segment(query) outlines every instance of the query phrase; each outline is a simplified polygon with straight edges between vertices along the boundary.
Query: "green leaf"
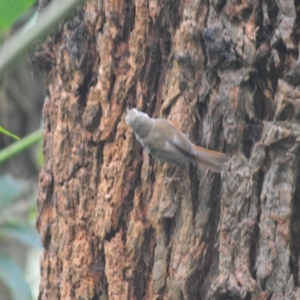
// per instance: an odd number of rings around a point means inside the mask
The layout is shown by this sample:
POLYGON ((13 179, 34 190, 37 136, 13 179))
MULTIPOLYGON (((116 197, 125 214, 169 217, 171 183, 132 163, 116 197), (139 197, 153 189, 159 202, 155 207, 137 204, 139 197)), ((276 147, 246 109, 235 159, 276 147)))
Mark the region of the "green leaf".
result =
POLYGON ((1 207, 11 203, 18 197, 27 189, 28 183, 28 182, 18 179, 16 179, 10 175, 5 175, 0 177, 0 207, 3 214, 3 207, 1 207))
MULTIPOLYGON (((32 45, 42 38, 46 37, 50 31, 57 27, 60 22, 75 9, 75 7, 81 3, 83 4, 86 0, 66 0, 62 1, 51 1, 39 16, 39 22, 29 30, 26 31, 26 34, 22 34, 23 32, 23 28, 14 33, 10 38, 6 40, 2 47, 0 49, 0 79, 5 76, 5 72, 9 71, 16 66, 19 59, 30 49, 31 49, 32 45)), ((9 1, 7 0, 0 0, 3 1, 9 1)), ((1 31, 1 25, 0 28, 1 31)))
POLYGON ((42 249, 42 247, 39 236, 36 230, 33 226, 29 224, 19 223, 14 223, 9 222, 1 224, 0 225, 0 235, 2 235, 6 237, 8 236, 16 239, 31 246, 35 247, 39 249, 42 249))
POLYGON ((25 279, 22 271, 18 264, 8 256, 0 252, 0 279, 9 289, 13 300, 32 300, 32 297, 29 285, 28 284, 25 279))
POLYGON ((1 163, 9 159, 9 158, 14 156, 42 140, 42 134, 41 130, 35 130, 37 131, 33 132, 20 140, 14 143, 0 151, 0 163, 1 163))
POLYGON ((34 0, 4 0, 0 1, 0 28, 8 30, 15 21, 33 5, 36 1, 34 0))
POLYGON ((42 140, 37 144, 36 153, 36 161, 39 168, 41 168, 43 166, 44 162, 43 149, 43 145, 42 140))
POLYGON ((30 206, 30 208, 28 212, 28 221, 31 222, 35 222, 37 217, 37 207, 35 203, 34 205, 30 206))
POLYGON ((21 139, 16 135, 8 131, 1 126, 0 127, 0 132, 2 132, 4 134, 17 140, 21 139))

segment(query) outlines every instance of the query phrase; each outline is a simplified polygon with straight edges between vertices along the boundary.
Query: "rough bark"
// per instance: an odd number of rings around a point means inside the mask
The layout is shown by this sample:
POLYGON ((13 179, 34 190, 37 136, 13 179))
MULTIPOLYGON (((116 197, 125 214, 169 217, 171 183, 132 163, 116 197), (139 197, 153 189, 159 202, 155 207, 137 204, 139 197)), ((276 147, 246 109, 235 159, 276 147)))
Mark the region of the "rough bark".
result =
POLYGON ((39 212, 37 224, 45 249, 41 262, 42 276, 39 299, 300 299, 299 278, 299 168, 300 117, 298 48, 299 44, 299 3, 291 1, 151 1, 121 1, 90 1, 65 24, 46 46, 52 58, 48 73, 48 96, 44 108, 44 144, 45 164, 40 176, 39 212), (155 161, 145 153, 124 121, 124 109, 135 106, 149 114, 167 118, 197 144, 225 152, 231 157, 224 172, 220 176, 200 166, 191 165, 188 171, 182 170, 180 184, 163 185, 163 178, 171 173, 172 167, 155 161))

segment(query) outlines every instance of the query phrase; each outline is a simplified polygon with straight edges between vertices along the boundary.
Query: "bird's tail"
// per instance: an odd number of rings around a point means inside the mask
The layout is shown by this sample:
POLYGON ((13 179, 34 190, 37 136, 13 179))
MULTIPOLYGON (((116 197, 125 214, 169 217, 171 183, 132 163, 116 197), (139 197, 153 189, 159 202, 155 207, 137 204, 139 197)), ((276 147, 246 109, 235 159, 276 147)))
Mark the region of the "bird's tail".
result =
POLYGON ((219 152, 203 148, 203 147, 198 146, 194 145, 196 151, 196 155, 194 159, 193 160, 199 163, 204 165, 208 168, 214 172, 220 173, 223 169, 224 164, 228 161, 228 157, 226 154, 219 152))

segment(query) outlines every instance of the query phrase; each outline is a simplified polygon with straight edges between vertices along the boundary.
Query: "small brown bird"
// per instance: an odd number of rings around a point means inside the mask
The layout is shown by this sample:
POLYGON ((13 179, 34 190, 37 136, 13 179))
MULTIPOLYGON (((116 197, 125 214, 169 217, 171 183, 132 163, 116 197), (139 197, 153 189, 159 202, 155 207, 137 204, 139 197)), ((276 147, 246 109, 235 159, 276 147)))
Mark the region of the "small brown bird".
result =
POLYGON ((223 153, 207 149, 193 144, 184 133, 177 129, 164 119, 160 118, 151 118, 145 113, 139 111, 133 108, 129 110, 128 109, 125 118, 125 122, 134 130, 135 135, 146 151, 158 159, 162 161, 174 164, 178 167, 181 167, 191 162, 201 163, 214 172, 221 172, 225 163, 228 161, 228 157, 223 153))

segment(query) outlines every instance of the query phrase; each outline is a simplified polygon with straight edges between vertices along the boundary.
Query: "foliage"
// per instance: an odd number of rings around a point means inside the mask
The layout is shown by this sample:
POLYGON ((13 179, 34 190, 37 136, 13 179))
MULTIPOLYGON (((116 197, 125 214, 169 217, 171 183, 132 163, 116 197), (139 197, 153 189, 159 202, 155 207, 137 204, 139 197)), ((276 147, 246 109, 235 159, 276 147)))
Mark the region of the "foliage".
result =
MULTIPOLYGON (((8 239, 12 238, 34 247, 41 248, 39 237, 34 227, 31 223, 20 220, 18 204, 15 199, 21 196, 27 189, 28 183, 23 181, 14 179, 11 175, 0 177, 0 240, 3 242, 8 239)), ((0 279, 9 289, 12 299, 16 300, 18 299, 31 300, 32 298, 30 287, 26 281, 22 270, 15 260, 11 257, 4 253, 0 252, 0 279)), ((35 0, 16 0, 12 1, 0 1, 0 33, 2 34, 10 28, 14 22, 36 2, 35 0)), ((24 138, 16 144, 12 145, 0 151, 4 162, 10 157, 24 150, 42 139, 40 129, 33 139, 32 134, 24 138)), ((0 126, 0 133, 4 134, 19 141, 19 137, 0 126)))
POLYGON ((0 133, 2 133, 17 140, 19 140, 19 137, 16 135, 10 132, 1 126, 0 127, 0 133))
POLYGON ((0 1, 0 30, 8 30, 18 18, 28 10, 36 1, 37 0, 16 0, 12 1, 0 1))
MULTIPOLYGON (((44 37, 77 6, 81 2, 85 0, 66 0, 61 2, 54 1, 48 5, 46 9, 39 15, 39 23, 36 27, 36 14, 31 18, 30 22, 5 41, 4 45, 0 49, 0 79, 8 73, 17 63, 19 58, 24 55, 37 41, 44 37)), ((40 248, 39 236, 30 222, 15 221, 20 219, 18 213, 18 207, 19 201, 14 200, 19 197, 26 191, 28 183, 7 175, 0 178, 0 240, 13 238, 32 246, 40 248)), ((28 300, 32 299, 30 289, 18 264, 10 257, 3 253, 0 253, 0 280, 7 285, 14 300, 19 299, 28 300)), ((4 36, 9 30, 14 22, 32 6, 37 1, 33 0, 13 0, 15 1, 0 0, 0 42, 2 42, 4 36)), ((36 143, 41 144, 42 135, 40 129, 0 151, 0 163, 6 161, 11 157, 21 152, 36 143)), ((18 139, 18 137, 1 127, 0 128, 0 133, 5 134, 13 138, 18 139)), ((27 209, 26 213, 28 216, 32 215, 32 209, 27 209)), ((41 154, 38 159, 41 163, 41 154)))
POLYGON ((37 130, 11 145, 0 151, 0 163, 1 163, 7 160, 11 157, 21 152, 42 140, 42 135, 41 130, 37 130))
MULTIPOLYGON (((29 213, 30 209, 26 205, 26 210, 19 208, 19 203, 14 200, 24 194, 28 189, 28 184, 26 181, 18 180, 9 175, 0 177, 0 240, 3 240, 13 238, 36 248, 42 248, 38 234, 33 226, 30 222, 19 221, 21 213, 29 213)), ((32 298, 30 289, 21 269, 13 259, 5 254, 0 252, 0 280, 7 285, 11 293, 11 295, 14 300, 18 299, 31 300, 32 298)))
POLYGON ((12 298, 16 300, 19 299, 29 300, 33 298, 32 297, 30 289, 24 278, 22 271, 18 264, 8 256, 2 253, 0 253, 0 278, 2 282, 6 284, 9 288, 10 289, 12 298))

